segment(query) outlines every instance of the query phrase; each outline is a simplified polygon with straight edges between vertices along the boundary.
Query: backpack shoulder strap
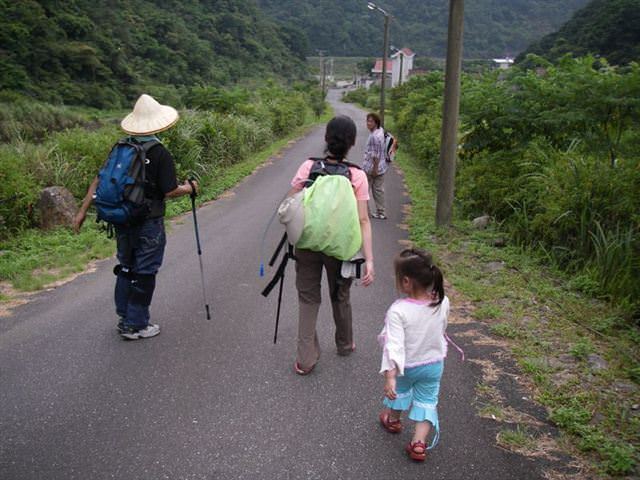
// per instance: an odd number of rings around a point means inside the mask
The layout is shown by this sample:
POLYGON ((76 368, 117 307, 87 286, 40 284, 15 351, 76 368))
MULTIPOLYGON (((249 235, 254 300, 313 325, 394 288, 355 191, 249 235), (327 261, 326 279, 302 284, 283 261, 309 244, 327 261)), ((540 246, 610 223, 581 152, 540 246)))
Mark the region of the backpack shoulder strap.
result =
POLYGON ((327 174, 326 168, 324 163, 327 157, 321 158, 316 157, 312 157, 308 159, 314 162, 310 169, 309 174, 304 186, 309 188, 314 182, 318 176, 325 175, 327 174))
POLYGON ((146 142, 145 141, 142 145, 142 148, 145 154, 145 155, 155 146, 161 143, 157 140, 151 140, 146 142))
POLYGON ((359 170, 363 170, 362 169, 359 165, 346 161, 343 161, 341 162, 349 167, 355 168, 359 170))

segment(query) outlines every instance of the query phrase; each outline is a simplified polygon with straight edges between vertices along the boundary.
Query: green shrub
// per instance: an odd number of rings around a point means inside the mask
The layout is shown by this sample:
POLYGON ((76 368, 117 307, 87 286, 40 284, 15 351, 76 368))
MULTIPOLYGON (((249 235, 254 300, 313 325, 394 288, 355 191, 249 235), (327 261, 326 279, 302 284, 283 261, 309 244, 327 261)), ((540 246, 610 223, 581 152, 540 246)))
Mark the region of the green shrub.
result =
POLYGON ((366 104, 369 94, 367 89, 361 87, 354 90, 348 92, 341 98, 346 102, 359 104, 364 106, 366 104))
POLYGON ((405 144, 418 158, 435 165, 439 155, 442 118, 442 96, 444 81, 442 73, 435 72, 428 75, 413 78, 408 82, 392 90, 391 95, 391 109, 393 113, 397 132, 403 142, 403 149, 405 144))

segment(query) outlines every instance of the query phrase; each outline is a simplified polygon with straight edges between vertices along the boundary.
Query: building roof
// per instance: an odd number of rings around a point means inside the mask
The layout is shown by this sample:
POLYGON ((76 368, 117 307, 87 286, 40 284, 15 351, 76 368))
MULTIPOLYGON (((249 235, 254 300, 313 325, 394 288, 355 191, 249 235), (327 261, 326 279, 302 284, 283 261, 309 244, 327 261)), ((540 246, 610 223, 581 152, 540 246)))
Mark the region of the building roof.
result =
MULTIPOLYGON (((383 64, 383 60, 381 59, 376 59, 375 65, 371 71, 373 73, 382 73, 383 64)), ((390 74, 392 70, 392 62, 391 60, 387 60, 387 66, 386 70, 388 74, 390 74)))
POLYGON ((505 57, 507 58, 494 58, 492 59, 495 63, 512 64, 514 63, 514 59, 509 57, 505 57))
POLYGON ((399 50, 398 50, 393 54, 391 55, 392 59, 397 57, 402 53, 404 57, 411 57, 415 56, 415 54, 411 49, 407 48, 403 48, 399 50))

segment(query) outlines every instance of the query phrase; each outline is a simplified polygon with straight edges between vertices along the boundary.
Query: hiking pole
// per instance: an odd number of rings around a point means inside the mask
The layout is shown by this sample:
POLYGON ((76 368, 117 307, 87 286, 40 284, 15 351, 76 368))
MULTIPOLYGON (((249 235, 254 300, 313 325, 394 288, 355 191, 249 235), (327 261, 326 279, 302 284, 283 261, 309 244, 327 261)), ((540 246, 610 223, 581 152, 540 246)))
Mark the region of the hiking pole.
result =
POLYGON ((276 344, 277 342, 277 338, 279 322, 282 299, 284 279, 284 272, 282 272, 282 277, 281 275, 280 281, 278 299, 276 319, 273 343, 276 344))
POLYGON ((209 305, 207 301, 203 268, 202 255, 198 226, 196 212, 195 200, 197 195, 194 183, 193 182, 194 178, 189 178, 188 181, 192 189, 190 196, 191 200, 193 220, 195 232, 200 271, 202 289, 203 299, 205 305, 206 315, 207 320, 211 320, 209 305))
MULTIPOLYGON (((293 258, 289 251, 285 251, 284 255, 275 275, 262 292, 263 297, 267 297, 278 282, 279 280, 279 289, 274 338, 274 344, 277 344, 277 337, 283 292, 284 276, 288 259, 293 258)), ((287 235, 285 232, 269 262, 269 266, 273 266, 275 263, 280 252, 284 246, 287 240, 287 235)))

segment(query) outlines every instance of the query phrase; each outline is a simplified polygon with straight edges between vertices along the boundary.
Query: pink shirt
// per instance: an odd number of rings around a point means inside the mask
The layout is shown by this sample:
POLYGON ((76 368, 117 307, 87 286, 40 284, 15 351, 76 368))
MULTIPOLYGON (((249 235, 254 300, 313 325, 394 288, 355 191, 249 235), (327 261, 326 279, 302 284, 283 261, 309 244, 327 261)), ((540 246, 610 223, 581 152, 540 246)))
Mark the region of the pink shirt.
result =
MULTIPOLYGON (((350 167, 351 179, 351 183, 353 187, 356 199, 359 200, 369 201, 369 190, 367 178, 365 172, 357 168, 350 167)), ((313 160, 306 160, 299 168, 291 183, 293 188, 298 191, 304 189, 304 183, 308 178, 314 162, 313 160)))

